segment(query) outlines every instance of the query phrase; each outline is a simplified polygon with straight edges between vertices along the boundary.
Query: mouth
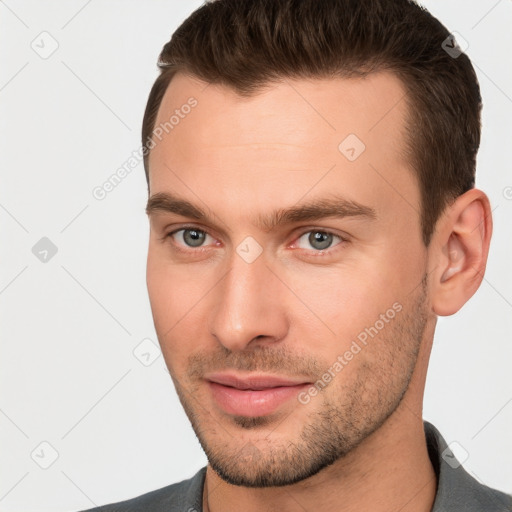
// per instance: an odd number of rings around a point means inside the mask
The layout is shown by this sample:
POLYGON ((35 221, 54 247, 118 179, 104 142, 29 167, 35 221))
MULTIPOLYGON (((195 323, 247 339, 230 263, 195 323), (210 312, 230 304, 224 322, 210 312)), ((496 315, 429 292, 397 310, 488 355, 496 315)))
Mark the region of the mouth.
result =
POLYGON ((204 378, 217 405, 227 414, 254 417, 267 415, 272 413, 298 395, 304 389, 313 383, 302 380, 290 379, 284 377, 260 374, 253 374, 245 376, 236 375, 232 373, 218 373, 208 375, 204 378))

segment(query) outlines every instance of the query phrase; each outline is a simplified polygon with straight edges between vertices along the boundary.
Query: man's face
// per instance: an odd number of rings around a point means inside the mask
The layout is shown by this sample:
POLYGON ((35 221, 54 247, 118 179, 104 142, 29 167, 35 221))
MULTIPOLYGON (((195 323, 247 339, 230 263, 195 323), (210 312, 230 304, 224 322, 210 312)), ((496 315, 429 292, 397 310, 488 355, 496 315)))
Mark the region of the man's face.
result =
POLYGON ((246 99, 226 87, 205 84, 179 74, 172 80, 161 106, 155 128, 175 115, 172 126, 150 154, 150 235, 147 282, 155 325, 162 351, 181 401, 213 469, 229 483, 248 486, 287 485, 307 478, 352 450, 394 412, 407 391, 415 365, 428 314, 425 274, 427 262, 420 229, 420 194, 412 169, 403 154, 406 110, 403 86, 393 75, 382 72, 363 79, 307 80, 284 81, 246 99), (198 102, 191 108, 183 107, 190 97, 198 102), (169 202, 153 199, 164 194, 170 195, 169 202))

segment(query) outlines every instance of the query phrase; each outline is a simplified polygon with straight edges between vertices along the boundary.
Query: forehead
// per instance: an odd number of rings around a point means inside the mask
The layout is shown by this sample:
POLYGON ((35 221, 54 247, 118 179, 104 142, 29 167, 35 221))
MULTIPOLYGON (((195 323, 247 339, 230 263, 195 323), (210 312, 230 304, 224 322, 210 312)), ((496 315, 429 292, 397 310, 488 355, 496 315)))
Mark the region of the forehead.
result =
POLYGON ((172 79, 161 102, 155 125, 163 125, 170 120, 173 114, 179 114, 180 120, 172 120, 173 127, 169 134, 177 137, 181 134, 187 135, 185 125, 193 125, 195 140, 206 144, 212 140, 212 129, 216 132, 214 141, 219 142, 223 139, 230 145, 268 142, 272 143, 291 142, 302 144, 310 142, 314 131, 320 137, 330 132, 339 136, 351 131, 370 142, 375 137, 380 137, 388 132, 389 127, 404 128, 407 109, 405 100, 406 92, 401 80, 394 73, 383 71, 358 78, 312 79, 285 79, 276 83, 269 83, 249 97, 241 96, 229 87, 216 84, 208 84, 192 77, 179 73, 172 79), (191 97, 197 100, 197 106, 191 109, 186 106, 191 97), (192 109, 191 120, 176 128, 192 109), (204 123, 204 118, 210 118, 210 123, 204 123), (299 119, 308 123, 296 124, 299 119), (279 124, 278 129, 273 125, 276 120, 279 124), (194 121, 200 116, 200 122, 194 121))
POLYGON ((164 96, 156 119, 155 128, 161 127, 161 133, 150 155, 150 194, 172 190, 190 198, 192 193, 219 205, 229 205, 235 195, 260 207, 268 202, 295 203, 304 195, 336 190, 344 193, 349 200, 376 200, 375 206, 379 207, 379 195, 393 201, 393 195, 406 195, 411 203, 418 202, 416 182, 404 154, 407 108, 404 86, 398 78, 389 72, 378 72, 363 78, 353 78, 284 80, 267 86, 250 97, 242 97, 229 87, 206 83, 179 73, 171 82, 164 96))

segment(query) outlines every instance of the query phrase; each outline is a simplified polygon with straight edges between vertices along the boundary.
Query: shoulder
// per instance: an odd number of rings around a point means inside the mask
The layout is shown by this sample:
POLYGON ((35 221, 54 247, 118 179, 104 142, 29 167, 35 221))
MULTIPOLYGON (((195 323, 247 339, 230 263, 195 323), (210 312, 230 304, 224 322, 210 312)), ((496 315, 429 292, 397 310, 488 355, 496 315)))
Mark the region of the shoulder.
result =
POLYGON ((433 425, 425 421, 424 424, 427 443, 430 457, 438 478, 437 494, 432 512, 456 511, 467 512, 505 512, 512 511, 512 496, 484 485, 466 471, 457 459, 440 433, 433 425))
POLYGON ((167 486, 124 501, 108 504, 84 511, 83 512, 137 512, 141 511, 148 512, 201 512, 202 508, 202 496, 206 467, 203 467, 191 478, 167 486))

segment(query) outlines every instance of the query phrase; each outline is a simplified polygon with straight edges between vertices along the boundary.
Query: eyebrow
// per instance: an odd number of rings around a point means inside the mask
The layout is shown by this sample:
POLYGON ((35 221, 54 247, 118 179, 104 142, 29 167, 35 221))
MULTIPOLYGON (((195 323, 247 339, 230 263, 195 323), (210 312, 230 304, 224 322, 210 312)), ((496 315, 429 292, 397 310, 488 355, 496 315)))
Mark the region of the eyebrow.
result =
MULTIPOLYGON (((284 209, 279 209, 269 214, 257 216, 256 225, 264 231, 270 231, 278 226, 300 222, 317 220, 328 217, 344 218, 349 217, 358 217, 368 220, 375 220, 377 216, 375 209, 336 195, 314 200, 284 209)), ((168 193, 161 192, 155 194, 148 199, 146 210, 148 216, 158 213, 172 213, 200 221, 208 221, 213 222, 214 220, 204 209, 184 199, 168 193)))

